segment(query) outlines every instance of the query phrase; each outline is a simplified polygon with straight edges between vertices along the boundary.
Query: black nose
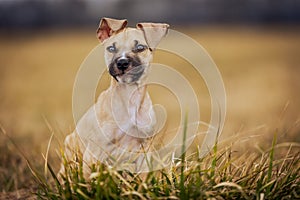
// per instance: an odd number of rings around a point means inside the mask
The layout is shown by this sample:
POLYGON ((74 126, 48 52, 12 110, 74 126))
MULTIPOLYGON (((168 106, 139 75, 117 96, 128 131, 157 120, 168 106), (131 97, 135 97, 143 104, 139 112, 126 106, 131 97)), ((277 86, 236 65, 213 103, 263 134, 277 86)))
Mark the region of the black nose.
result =
POLYGON ((129 67, 130 63, 129 59, 121 58, 123 59, 119 59, 116 64, 117 64, 117 68, 121 70, 125 70, 129 67))

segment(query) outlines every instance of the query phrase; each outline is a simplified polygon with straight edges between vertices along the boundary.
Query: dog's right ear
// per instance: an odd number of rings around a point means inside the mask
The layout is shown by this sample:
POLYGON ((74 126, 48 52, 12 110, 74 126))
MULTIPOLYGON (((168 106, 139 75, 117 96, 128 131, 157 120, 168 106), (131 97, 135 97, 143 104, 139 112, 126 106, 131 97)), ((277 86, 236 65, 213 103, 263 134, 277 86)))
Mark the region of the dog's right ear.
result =
POLYGON ((102 18, 100 22, 99 27, 97 30, 97 35, 98 39, 102 42, 108 38, 115 33, 116 33, 122 30, 126 27, 127 23, 127 20, 125 19, 121 20, 108 18, 102 18))
POLYGON ((150 49, 154 50, 164 36, 168 33, 169 25, 164 23, 139 23, 135 26, 137 26, 137 28, 142 30, 147 43, 150 49))

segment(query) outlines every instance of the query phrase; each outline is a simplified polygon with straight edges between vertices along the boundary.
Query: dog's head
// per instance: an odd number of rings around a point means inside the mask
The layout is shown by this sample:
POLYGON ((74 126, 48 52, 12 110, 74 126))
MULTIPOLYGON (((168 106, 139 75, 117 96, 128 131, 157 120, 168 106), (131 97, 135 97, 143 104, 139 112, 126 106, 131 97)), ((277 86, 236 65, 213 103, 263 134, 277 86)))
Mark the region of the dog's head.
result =
POLYGON ((104 46, 105 50, 105 59, 110 75, 116 79, 120 83, 137 83, 145 77, 149 68, 153 52, 160 41, 167 33, 169 25, 160 23, 138 23, 135 28, 126 28, 127 20, 119 20, 107 18, 102 18, 97 32, 97 36, 98 38, 104 46))

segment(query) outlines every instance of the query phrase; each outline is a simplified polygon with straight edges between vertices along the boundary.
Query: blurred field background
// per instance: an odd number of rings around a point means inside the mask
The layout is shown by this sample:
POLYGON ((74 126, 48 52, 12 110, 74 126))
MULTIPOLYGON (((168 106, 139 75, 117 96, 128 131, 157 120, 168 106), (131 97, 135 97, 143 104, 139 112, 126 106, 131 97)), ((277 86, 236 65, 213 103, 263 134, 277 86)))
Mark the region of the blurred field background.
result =
MULTIPOLYGON (((217 65, 223 77, 227 96, 227 112, 225 126, 221 137, 221 141, 236 136, 243 138, 237 146, 237 151, 244 151, 257 145, 262 148, 271 143, 274 133, 278 133, 278 141, 283 142, 300 142, 300 63, 300 18, 294 9, 299 8, 299 4, 294 1, 284 4, 290 11, 286 14, 268 1, 262 1, 264 5, 253 4, 261 8, 251 7, 258 14, 248 16, 242 12, 234 12, 234 6, 230 12, 221 10, 222 6, 204 1, 198 4, 193 1, 188 5, 192 7, 199 6, 199 10, 195 9, 188 15, 187 11, 173 12, 169 10, 170 3, 154 3, 157 14, 153 14, 147 3, 139 4, 134 1, 113 1, 109 3, 105 1, 95 4, 90 15, 85 18, 79 16, 77 8, 55 4, 59 9, 50 11, 32 8, 44 8, 40 1, 23 1, 17 4, 1 1, 0 34, 0 129, 12 138, 18 149, 1 132, 0 139, 0 192, 7 192, 23 188, 34 187, 25 161, 21 158, 20 151, 33 161, 36 166, 42 167, 43 163, 42 153, 46 153, 47 145, 52 132, 55 134, 55 140, 50 154, 58 169, 59 165, 55 151, 64 138, 74 127, 72 115, 72 89, 78 69, 85 58, 94 47, 99 44, 95 36, 95 31, 98 26, 98 19, 104 16, 128 18, 131 25, 141 21, 154 21, 171 23, 171 28, 186 34, 194 39, 205 48, 217 65), (31 8, 32 15, 15 14, 10 20, 8 6, 19 11, 23 8, 28 14, 31 8), (46 12, 52 13, 50 20, 44 17, 46 12), (69 7, 71 15, 67 17, 65 12, 69 7), (145 8, 144 16, 142 11, 137 8, 145 8), (269 6, 273 9, 263 10, 269 6), (138 10, 137 14, 131 10, 138 10), (124 9, 129 9, 127 14, 124 9), (122 12, 116 11, 121 8, 122 12)), ((157 51, 154 61, 169 65, 183 73, 191 81, 199 99, 204 122, 209 122, 209 95, 204 84, 197 80, 184 60, 176 59, 157 51)), ((155 102, 166 105, 175 121, 177 111, 176 104, 170 103, 171 94, 153 86, 151 95, 155 102)), ((109 78, 107 74, 99 83, 99 92, 107 86, 109 78)), ((86 5, 81 1, 65 1, 77 5, 86 5)), ((183 4, 178 2, 178 6, 174 5, 174 11, 183 4)), ((229 0, 227 8, 235 2, 229 0)), ((93 5, 90 0, 86 6, 93 5)), ((189 49, 182 44, 183 48, 189 49)))

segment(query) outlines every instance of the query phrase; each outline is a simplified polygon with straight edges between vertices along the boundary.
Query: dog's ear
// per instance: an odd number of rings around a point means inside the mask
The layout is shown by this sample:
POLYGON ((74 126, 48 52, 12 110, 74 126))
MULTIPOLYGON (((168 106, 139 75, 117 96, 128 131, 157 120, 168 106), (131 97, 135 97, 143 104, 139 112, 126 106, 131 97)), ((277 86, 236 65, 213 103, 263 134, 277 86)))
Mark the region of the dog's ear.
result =
POLYGON ((164 23, 139 23, 135 26, 137 26, 137 28, 142 30, 144 34, 144 36, 149 47, 149 48, 154 50, 161 40, 168 32, 169 25, 164 23))
POLYGON ((127 23, 127 20, 125 19, 121 20, 108 18, 102 18, 100 22, 99 27, 97 30, 97 35, 98 39, 102 42, 108 38, 115 33, 116 33, 122 30, 126 27, 127 23))

